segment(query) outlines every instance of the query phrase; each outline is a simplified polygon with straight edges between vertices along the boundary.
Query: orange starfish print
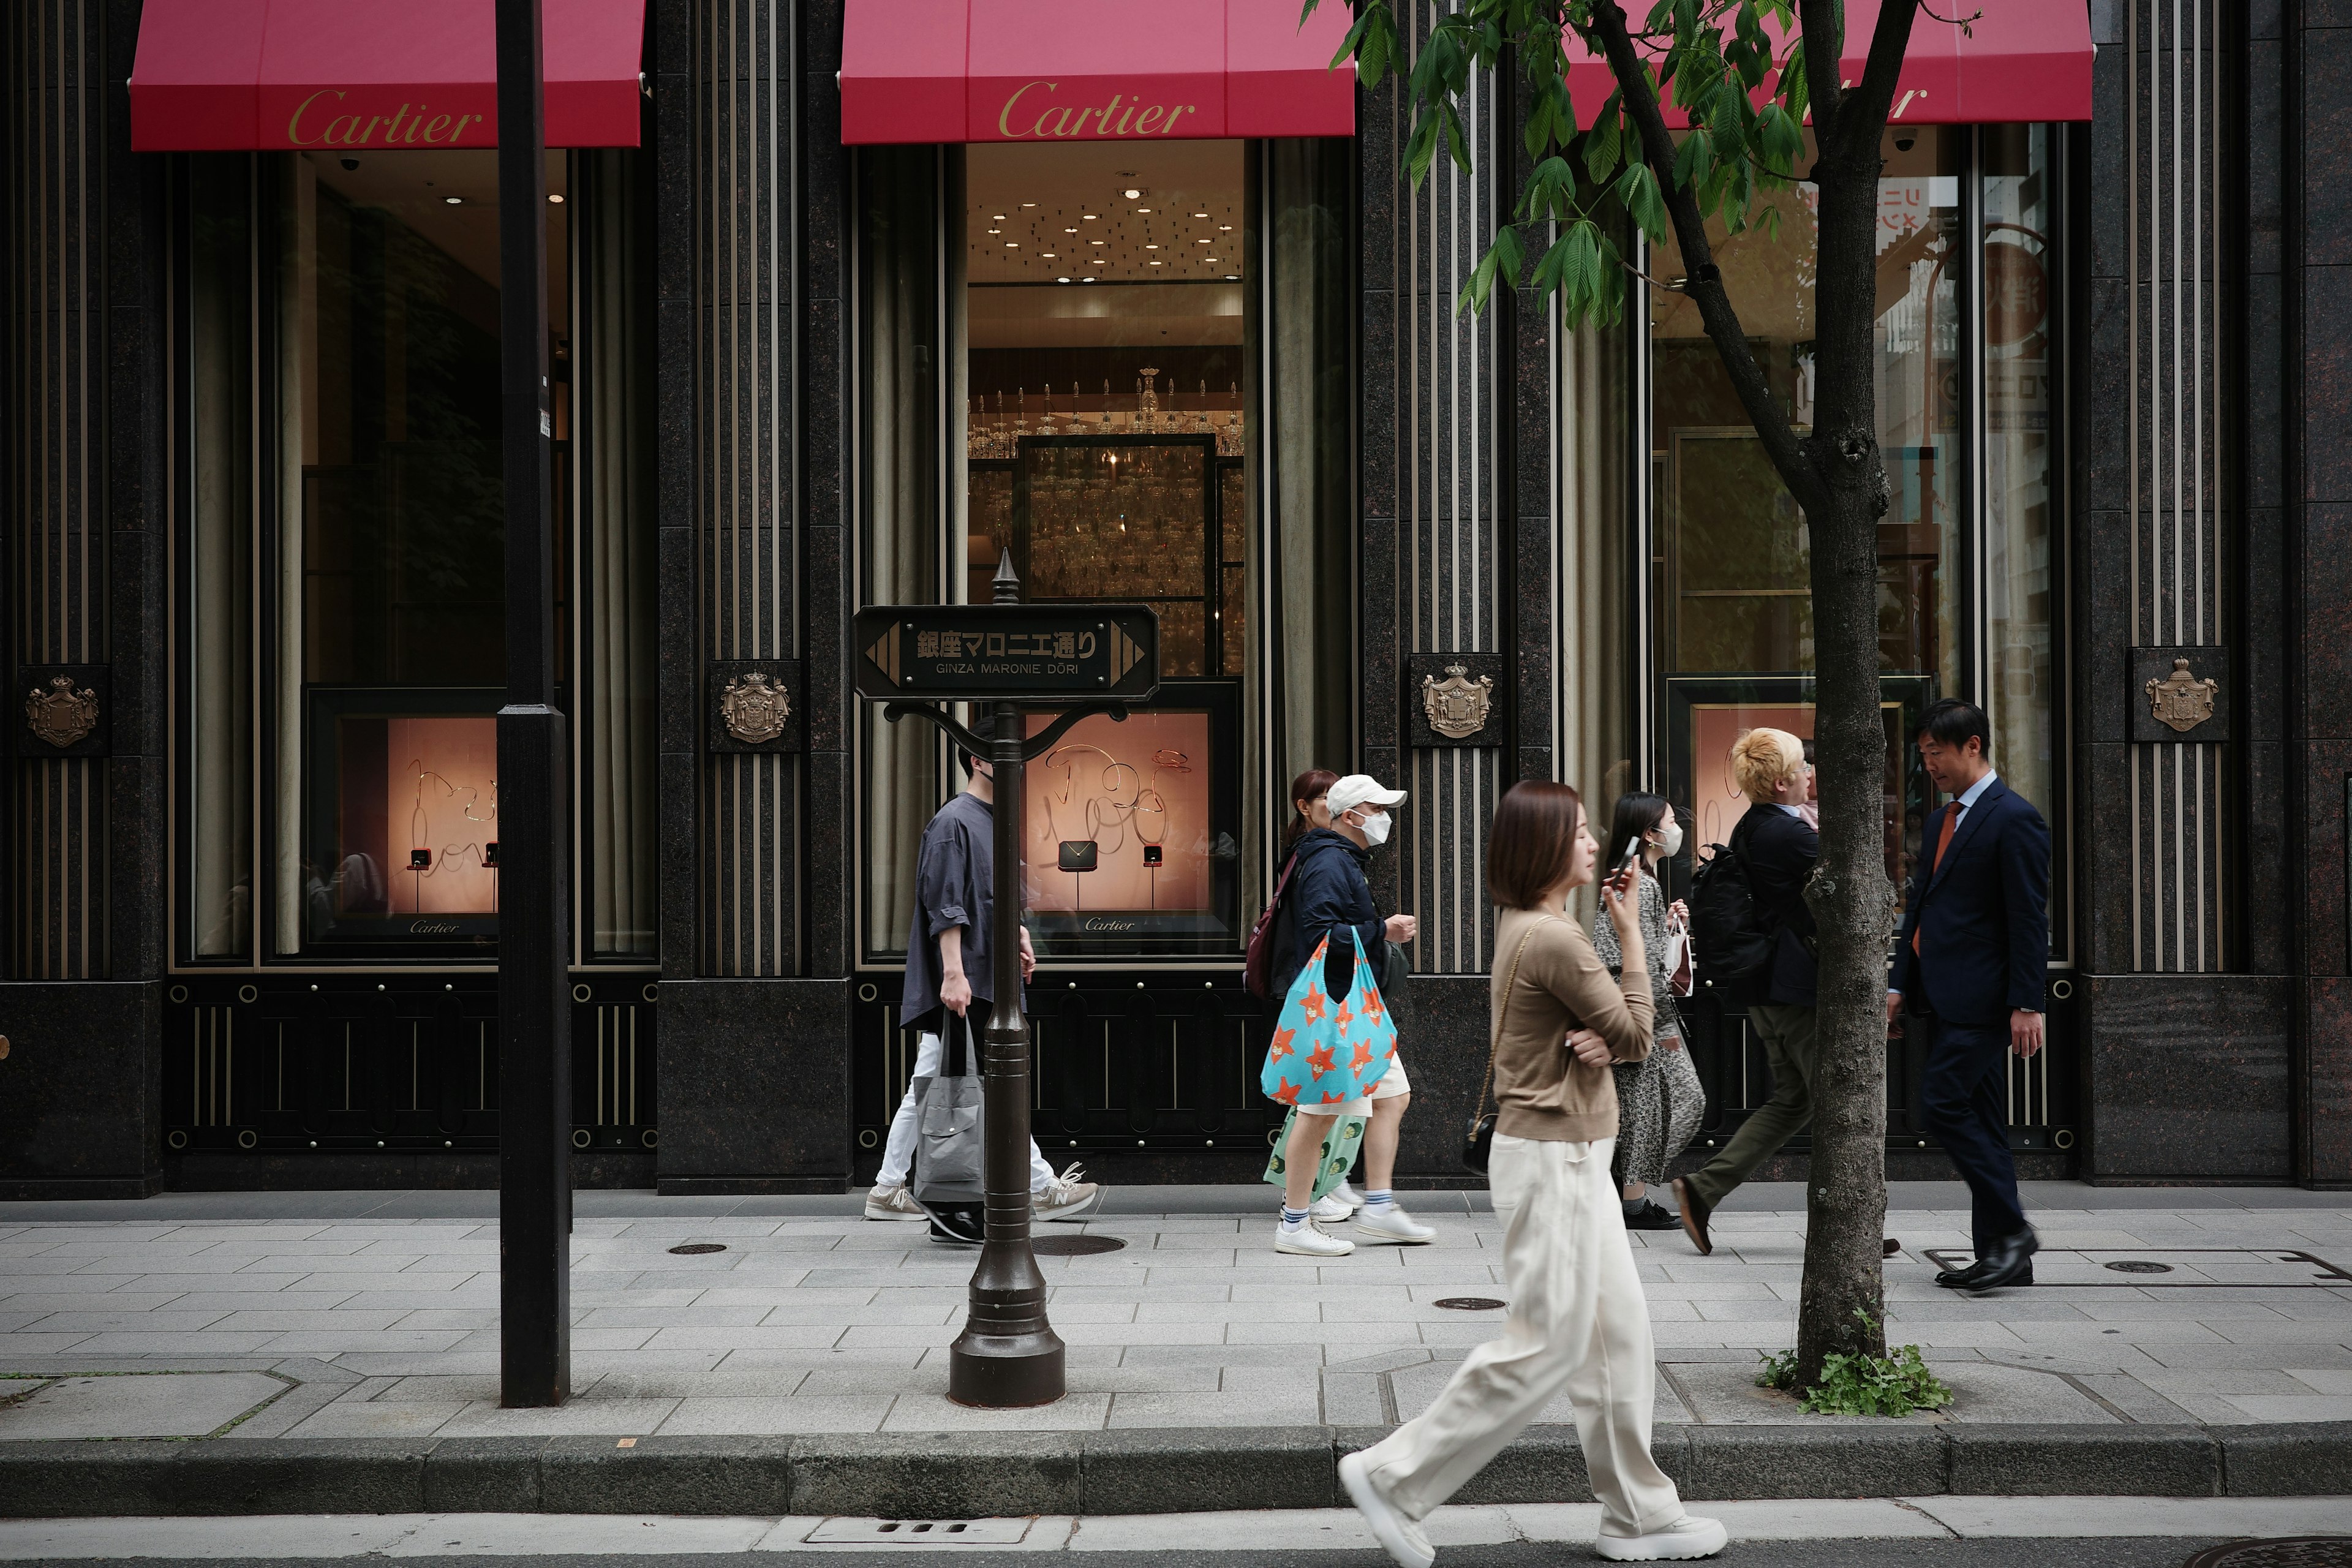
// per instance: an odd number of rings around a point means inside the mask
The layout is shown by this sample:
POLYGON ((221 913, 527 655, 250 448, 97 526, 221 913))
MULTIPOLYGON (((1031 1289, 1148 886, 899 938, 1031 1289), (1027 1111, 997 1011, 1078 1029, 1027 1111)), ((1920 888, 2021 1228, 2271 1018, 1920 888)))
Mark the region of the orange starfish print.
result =
POLYGON ((1300 1090, 1299 1086, 1285 1082, 1277 1087, 1273 1092, 1272 1098, 1276 1101, 1293 1107, 1297 1105, 1300 1090))
POLYGON ((1354 1016, 1350 1011, 1347 1004, 1342 1002, 1335 1016, 1337 1026, 1343 1035, 1350 1028, 1354 1021, 1354 1016))
POLYGON ((1291 1042, 1296 1037, 1296 1029, 1281 1029, 1273 1037, 1269 1055, 1269 1061, 1280 1061, 1295 1054, 1291 1042))
POLYGON ((1308 1021, 1319 1021, 1325 1015, 1327 998, 1318 985, 1310 984, 1310 987, 1300 1002, 1302 1016, 1308 1021))
POLYGON ((1365 1020, 1375 1023, 1379 1022, 1384 1011, 1383 1004, 1376 990, 1365 998, 1361 1009, 1361 1016, 1365 1020))
POLYGON ((1360 1078, 1371 1061, 1373 1054, 1369 1043, 1360 1041, 1356 1046, 1350 1063, 1351 1071, 1360 1078))
POLYGON ((1335 1055, 1329 1044, 1317 1046, 1307 1058, 1307 1065, 1312 1075, 1318 1079, 1336 1069, 1335 1055))

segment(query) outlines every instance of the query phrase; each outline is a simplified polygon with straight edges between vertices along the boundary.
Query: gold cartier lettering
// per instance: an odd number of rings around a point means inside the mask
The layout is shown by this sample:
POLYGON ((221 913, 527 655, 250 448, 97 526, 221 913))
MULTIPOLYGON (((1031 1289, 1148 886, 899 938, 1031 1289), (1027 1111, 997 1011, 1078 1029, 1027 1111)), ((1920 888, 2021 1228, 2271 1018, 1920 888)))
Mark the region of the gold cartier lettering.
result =
POLYGON ((1058 90, 1058 83, 1041 79, 1024 83, 1006 98, 998 115, 998 132, 1004 140, 1086 137, 1170 136, 1174 133, 1181 117, 1200 112, 1194 104, 1144 104, 1128 101, 1123 93, 1114 93, 1105 106, 1078 108, 1044 104, 1024 121, 1013 118, 1025 97, 1036 90, 1048 97, 1058 90))
POLYGON ((445 115, 436 115, 425 131, 424 139, 428 144, 436 142, 441 130, 449 123, 449 117, 445 115))
POLYGON ((303 146, 312 145, 323 138, 315 137, 309 141, 304 141, 298 132, 303 116, 317 99, 331 92, 339 100, 346 96, 343 91, 336 89, 320 89, 309 96, 299 105, 289 121, 287 134, 289 144, 303 146))

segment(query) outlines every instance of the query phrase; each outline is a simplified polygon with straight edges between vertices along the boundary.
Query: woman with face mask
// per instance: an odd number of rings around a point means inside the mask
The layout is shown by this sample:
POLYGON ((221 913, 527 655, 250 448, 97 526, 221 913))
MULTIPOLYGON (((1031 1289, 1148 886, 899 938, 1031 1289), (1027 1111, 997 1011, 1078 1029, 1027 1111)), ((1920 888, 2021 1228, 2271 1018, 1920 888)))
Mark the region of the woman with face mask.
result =
MULTIPOLYGON (((1360 947, 1377 975, 1383 957, 1382 941, 1410 943, 1418 932, 1415 917, 1379 913, 1364 870, 1375 848, 1388 841, 1394 823, 1391 810, 1406 795, 1358 773, 1332 782, 1320 803, 1320 825, 1300 835, 1293 850, 1295 863, 1277 927, 1270 995, 1286 996, 1299 972, 1328 936, 1325 987, 1330 995, 1346 995, 1360 947)), ((1363 1159, 1366 1186, 1354 1226, 1358 1241, 1412 1246, 1433 1239, 1434 1230, 1412 1219, 1393 1200, 1391 1185, 1402 1115, 1410 1101, 1410 1086, 1399 1050, 1386 1074, 1363 1099, 1327 1108, 1321 1115, 1297 1114, 1290 1146, 1286 1152, 1286 1194, 1276 1251, 1315 1257, 1345 1257, 1355 1244, 1318 1229, 1308 1212, 1318 1150, 1338 1116, 1367 1116, 1363 1159)))
MULTIPOLYGON (((1639 844, 1639 918, 1654 1003, 1653 1051, 1640 1060, 1614 1066, 1620 1114, 1614 1164, 1628 1229, 1665 1231, 1680 1228, 1679 1215, 1651 1200, 1647 1190, 1666 1184, 1667 1167, 1697 1134, 1705 1111, 1704 1093, 1682 1037, 1669 968, 1669 921, 1687 921, 1685 904, 1666 901, 1655 872, 1658 861, 1674 858, 1682 847, 1683 832, 1671 804, 1655 795, 1633 791, 1617 798, 1604 866, 1621 867, 1631 847, 1639 844)), ((1596 914, 1592 931, 1593 950, 1613 974, 1624 962, 1613 922, 1596 914)))

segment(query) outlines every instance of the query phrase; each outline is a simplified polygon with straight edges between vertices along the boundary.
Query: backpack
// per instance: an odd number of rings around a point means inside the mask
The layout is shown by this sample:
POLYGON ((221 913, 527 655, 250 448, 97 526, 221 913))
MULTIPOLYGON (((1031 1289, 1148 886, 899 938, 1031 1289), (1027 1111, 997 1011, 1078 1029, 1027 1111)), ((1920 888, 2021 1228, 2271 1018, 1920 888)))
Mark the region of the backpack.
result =
POLYGON ((1244 973, 1245 991, 1262 1001, 1269 998, 1276 944, 1276 921, 1287 883, 1298 861, 1295 852, 1285 866, 1273 896, 1253 925, 1246 944, 1244 973))
POLYGON ((1768 926, 1756 907, 1744 853, 1737 847, 1713 845, 1710 856, 1696 868, 1689 900, 1691 942, 1698 961, 1706 966, 1714 981, 1742 981, 1760 973, 1771 961, 1777 945, 1778 930, 1768 926))

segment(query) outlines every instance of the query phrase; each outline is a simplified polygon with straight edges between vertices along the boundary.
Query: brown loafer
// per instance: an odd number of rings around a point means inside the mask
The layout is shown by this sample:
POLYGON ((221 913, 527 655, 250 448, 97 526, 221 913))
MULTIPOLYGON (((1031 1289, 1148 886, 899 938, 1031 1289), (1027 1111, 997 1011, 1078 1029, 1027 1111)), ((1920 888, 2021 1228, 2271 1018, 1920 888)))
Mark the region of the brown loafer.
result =
POLYGON ((1708 1234, 1709 1207, 1696 1197, 1685 1179, 1677 1177, 1673 1182, 1683 1228, 1701 1255, 1711 1255, 1712 1247, 1708 1234))

